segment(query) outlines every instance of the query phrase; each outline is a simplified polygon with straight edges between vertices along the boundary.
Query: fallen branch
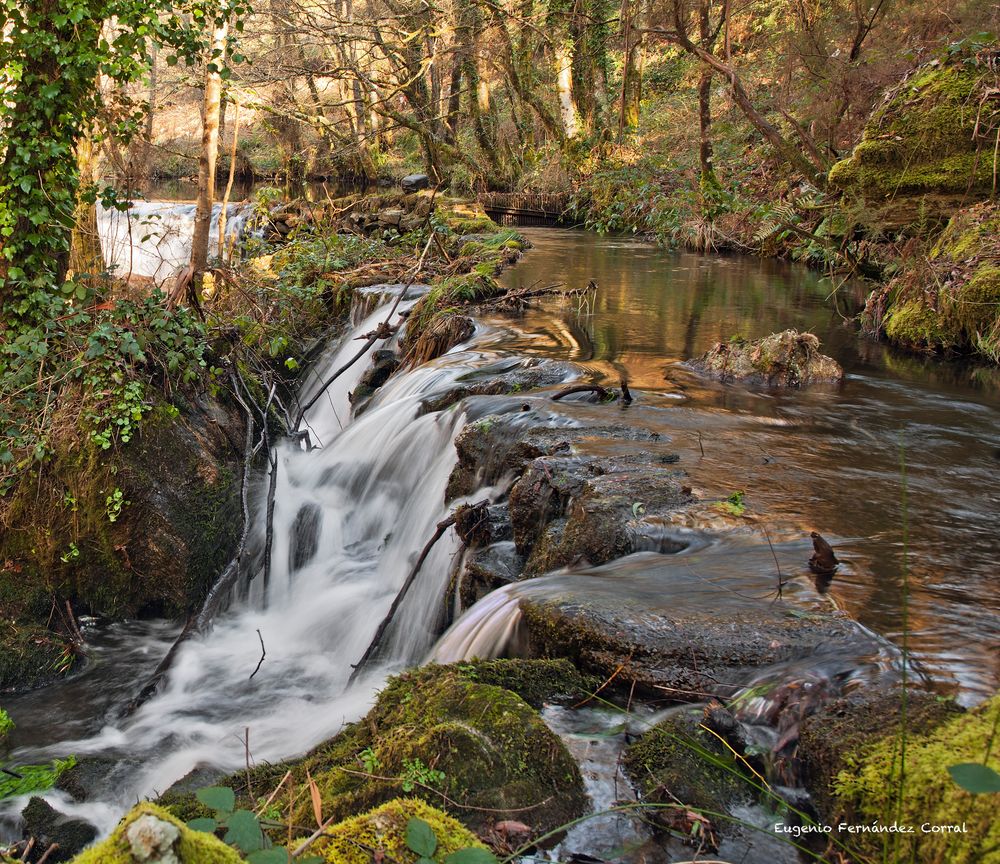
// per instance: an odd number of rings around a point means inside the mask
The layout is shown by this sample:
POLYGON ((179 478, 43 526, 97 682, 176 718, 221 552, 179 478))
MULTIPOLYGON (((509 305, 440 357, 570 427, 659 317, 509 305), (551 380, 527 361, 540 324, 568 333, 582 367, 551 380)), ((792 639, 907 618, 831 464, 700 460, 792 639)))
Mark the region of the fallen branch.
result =
POLYGON ((567 396, 578 393, 596 393, 601 401, 607 400, 609 392, 605 387, 598 385, 577 385, 563 389, 552 395, 551 400, 558 401, 567 396))
POLYGON ((258 628, 256 631, 259 638, 262 651, 261 656, 253 672, 250 676, 248 680, 252 680, 258 672, 266 656, 266 650, 260 629, 258 628))
MULTIPOLYGON (((348 682, 349 684, 354 681, 377 651, 387 630, 420 571, 421 567, 435 544, 456 521, 456 513, 452 513, 445 519, 438 523, 435 533, 423 549, 418 559, 401 587, 387 613, 379 625, 373 638, 361 659, 354 666, 348 682)), ((484 502, 479 502, 469 507, 479 507, 484 502)))

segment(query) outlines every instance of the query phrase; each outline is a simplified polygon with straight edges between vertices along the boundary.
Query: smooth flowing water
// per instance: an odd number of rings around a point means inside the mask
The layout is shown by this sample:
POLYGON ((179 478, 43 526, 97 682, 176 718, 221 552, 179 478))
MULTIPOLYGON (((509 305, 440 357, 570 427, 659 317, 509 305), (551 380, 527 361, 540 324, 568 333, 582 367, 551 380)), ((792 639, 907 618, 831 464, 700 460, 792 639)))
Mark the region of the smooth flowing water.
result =
MULTIPOLYGON (((276 760, 301 753, 364 712, 388 673, 432 655, 446 660, 509 651, 517 632, 517 592, 602 591, 650 608, 668 602, 709 604, 723 601, 678 576, 669 595, 661 589, 672 558, 692 557, 700 571, 745 583, 772 579, 770 550, 758 540, 705 538, 677 557, 642 552, 587 574, 556 575, 497 592, 468 612, 433 649, 457 542, 449 532, 434 548, 391 631, 386 659, 349 687, 348 678, 420 551, 446 512, 444 488, 455 458, 453 440, 467 418, 488 413, 495 397, 483 397, 440 411, 426 412, 421 404, 467 375, 523 362, 574 361, 564 378, 586 375, 614 384, 626 374, 637 400, 615 419, 657 431, 680 458, 697 491, 710 500, 744 489, 749 511, 765 523, 790 574, 808 558, 808 531, 816 528, 833 543, 843 564, 827 596, 817 595, 803 578, 788 590, 794 603, 839 603, 872 634, 864 647, 834 651, 834 665, 872 680, 895 666, 904 629, 922 674, 938 688, 970 703, 997 689, 1000 603, 993 589, 992 531, 1000 506, 996 476, 1000 451, 1000 396, 991 373, 912 359, 861 340, 836 310, 830 283, 804 268, 743 258, 673 254, 639 242, 566 231, 527 230, 535 247, 505 278, 511 283, 599 284, 590 312, 547 301, 519 316, 484 319, 470 342, 425 366, 394 376, 359 417, 353 417, 347 397, 364 369, 357 365, 319 400, 306 418, 316 449, 279 445, 273 562, 267 586, 260 573, 240 586, 211 630, 184 643, 162 689, 129 718, 119 712, 154 668, 180 628, 170 622, 136 622, 90 629, 91 661, 62 684, 4 702, 18 724, 0 756, 13 766, 71 754, 108 757, 108 776, 98 801, 80 805, 52 792, 54 804, 109 829, 131 801, 163 790, 192 770, 231 771, 243 765, 247 738, 255 760, 276 760), (719 339, 754 337, 790 326, 815 331, 850 373, 843 386, 782 393, 711 384, 678 365, 719 339), (254 676, 262 642, 267 656, 254 676)), ((604 424, 613 406, 559 403, 528 393, 523 423, 604 424)), ((315 367, 303 395, 357 350, 356 338, 385 317, 385 305, 360 319, 315 367)), ((0 834, 15 834, 16 801, 3 804, 0 834)), ((587 445, 612 455, 628 448, 627 442, 597 441, 587 445)), ((571 736, 576 722, 565 717, 552 723, 571 736)), ((606 784, 595 784, 595 800, 607 795, 606 784)), ((253 548, 262 546, 258 519, 253 548)))

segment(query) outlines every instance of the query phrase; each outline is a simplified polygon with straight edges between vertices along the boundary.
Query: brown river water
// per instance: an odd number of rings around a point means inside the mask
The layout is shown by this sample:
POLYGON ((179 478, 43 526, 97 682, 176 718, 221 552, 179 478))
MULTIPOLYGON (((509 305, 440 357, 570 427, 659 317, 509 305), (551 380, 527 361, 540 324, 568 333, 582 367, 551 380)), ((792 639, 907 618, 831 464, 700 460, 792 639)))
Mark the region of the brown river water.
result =
POLYGON ((630 421, 663 433, 700 490, 709 500, 745 490, 748 515, 762 522, 773 538, 792 539, 816 529, 833 544, 843 564, 829 591, 844 609, 866 626, 901 646, 906 637, 913 661, 938 689, 969 704, 995 692, 1000 678, 1000 607, 994 534, 1000 514, 1000 380, 995 370, 907 355, 866 339, 843 316, 850 301, 830 299, 835 283, 816 272, 783 262, 742 257, 669 252, 640 241, 555 229, 523 229, 534 247, 506 277, 507 283, 582 286, 592 279, 599 287, 589 315, 548 302, 515 322, 522 335, 507 350, 575 361, 591 368, 596 379, 614 386, 623 373, 640 396, 626 412, 630 421), (783 392, 711 383, 684 368, 682 362, 733 336, 756 338, 785 328, 810 329, 848 372, 844 385, 783 392))

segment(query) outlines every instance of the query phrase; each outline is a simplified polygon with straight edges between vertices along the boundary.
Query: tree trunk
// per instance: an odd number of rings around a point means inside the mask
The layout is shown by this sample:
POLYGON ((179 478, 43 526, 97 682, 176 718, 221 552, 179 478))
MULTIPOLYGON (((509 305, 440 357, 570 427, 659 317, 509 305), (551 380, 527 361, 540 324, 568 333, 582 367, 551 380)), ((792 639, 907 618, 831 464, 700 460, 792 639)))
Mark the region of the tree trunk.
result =
POLYGON ((578 111, 574 95, 572 75, 573 61, 573 49, 572 42, 568 39, 559 39, 555 41, 554 52, 557 81, 557 91, 563 128, 566 140, 574 140, 580 132, 579 126, 578 111))
POLYGON ((619 136, 634 132, 638 129, 640 115, 641 83, 640 56, 641 32, 636 25, 641 0, 624 0, 621 14, 623 46, 623 60, 621 102, 619 121, 619 136))
POLYGON ((79 197, 72 231, 69 267, 77 279, 85 279, 92 285, 96 286, 97 277, 104 272, 105 268, 98 227, 96 202, 82 200, 92 190, 97 178, 96 166, 97 160, 92 138, 90 134, 86 134, 78 140, 76 148, 77 163, 80 176, 79 197))
POLYGON ((219 124, 222 84, 221 69, 225 60, 224 55, 228 32, 228 20, 224 16, 216 24, 213 31, 211 56, 206 66, 203 111, 203 134, 199 161, 198 192, 191 257, 191 269, 195 277, 200 277, 207 267, 209 239, 213 211, 217 156, 219 140, 219 124))
MULTIPOLYGON (((699 140, 699 151, 702 188, 718 185, 714 170, 711 130, 712 121, 711 110, 711 90, 714 73, 711 67, 703 66, 699 81, 698 94, 700 139, 699 140)), ((716 38, 712 31, 710 16, 710 0, 702 0, 699 11, 699 37, 701 46, 707 50, 712 50, 716 38)))

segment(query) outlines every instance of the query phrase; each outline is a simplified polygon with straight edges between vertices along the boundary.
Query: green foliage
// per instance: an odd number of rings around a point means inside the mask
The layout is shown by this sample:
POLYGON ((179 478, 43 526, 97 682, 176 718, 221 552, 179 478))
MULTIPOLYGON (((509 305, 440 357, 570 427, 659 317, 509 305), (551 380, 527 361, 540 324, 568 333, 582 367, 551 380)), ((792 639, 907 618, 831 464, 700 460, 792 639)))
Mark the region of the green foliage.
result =
POLYGON ((716 503, 716 507, 725 512, 735 516, 742 516, 746 510, 745 497, 746 492, 739 490, 731 494, 723 501, 716 503))
POLYGON ((948 767, 948 772, 957 785, 966 791, 975 794, 984 794, 1000 792, 1000 773, 986 765, 975 763, 962 763, 948 767))
POLYGON ((446 778, 445 773, 427 766, 418 758, 404 760, 401 778, 401 787, 403 791, 409 793, 418 785, 433 788, 441 785, 446 778))
MULTIPOLYGON (((438 847, 438 841, 433 829, 428 822, 418 817, 411 817, 407 824, 405 837, 407 848, 418 856, 415 864, 434 864, 433 857, 438 847)), ((444 864, 496 864, 497 860, 492 853, 481 847, 467 847, 453 852, 444 858, 444 864)))
MULTIPOLYGON (((220 831, 225 831, 223 839, 226 844, 242 852, 252 864, 286 864, 290 859, 290 852, 284 847, 274 846, 265 832, 257 815, 248 809, 236 808, 236 796, 233 790, 227 787, 207 787, 196 791, 196 798, 213 812, 213 816, 194 819, 187 823, 187 827, 194 831, 214 834, 220 831)), ((314 856, 297 858, 301 864, 319 864, 323 860, 314 856)))
POLYGON ((15 723, 4 709, 0 708, 0 740, 4 737, 15 727, 15 723))
POLYGON ((62 773, 75 765, 77 760, 73 755, 63 759, 56 759, 47 765, 39 765, 19 766, 15 769, 11 769, 15 774, 0 773, 0 800, 10 797, 26 795, 45 791, 51 788, 62 773))
MULTIPOLYGON (((186 308, 167 309, 162 292, 155 290, 140 300, 120 300, 110 308, 80 306, 61 296, 47 301, 48 314, 38 323, 25 322, 0 330, 0 495, 10 489, 15 471, 22 471, 45 459, 52 450, 52 417, 58 406, 53 404, 58 394, 75 393, 80 399, 82 430, 99 449, 108 450, 117 442, 126 443, 134 437, 139 423, 152 407, 147 390, 152 380, 166 390, 195 383, 208 371, 206 327, 186 308)), ((109 502, 109 519, 113 511, 114 501, 109 502)))

